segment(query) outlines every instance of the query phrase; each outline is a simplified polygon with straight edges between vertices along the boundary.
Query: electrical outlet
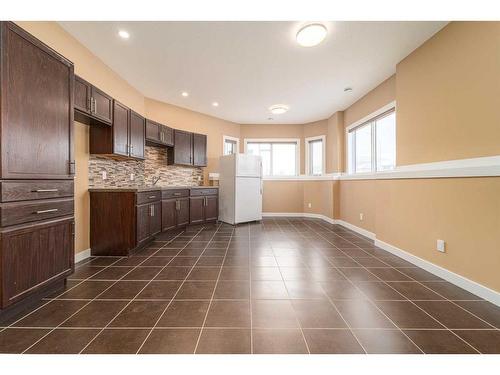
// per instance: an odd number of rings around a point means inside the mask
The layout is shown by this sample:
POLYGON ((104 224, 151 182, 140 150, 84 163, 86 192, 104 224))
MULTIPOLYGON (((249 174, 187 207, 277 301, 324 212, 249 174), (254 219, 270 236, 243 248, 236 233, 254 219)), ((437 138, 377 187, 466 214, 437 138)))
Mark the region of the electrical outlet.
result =
POLYGON ((437 251, 444 253, 445 253, 445 241, 443 240, 438 239, 437 242, 437 248, 436 246, 437 251))
POLYGON ((363 221, 364 217, 364 215, 365 214, 361 213, 359 215, 359 220, 362 221, 363 221))
POLYGON ((130 176, 130 180, 133 181, 135 177, 133 173, 131 173, 130 176))
POLYGON ((312 205, 309 201, 308 206, 309 209, 310 207, 311 209, 312 205))
POLYGON ((105 180, 107 179, 107 172, 106 171, 102 171, 102 179, 105 180))

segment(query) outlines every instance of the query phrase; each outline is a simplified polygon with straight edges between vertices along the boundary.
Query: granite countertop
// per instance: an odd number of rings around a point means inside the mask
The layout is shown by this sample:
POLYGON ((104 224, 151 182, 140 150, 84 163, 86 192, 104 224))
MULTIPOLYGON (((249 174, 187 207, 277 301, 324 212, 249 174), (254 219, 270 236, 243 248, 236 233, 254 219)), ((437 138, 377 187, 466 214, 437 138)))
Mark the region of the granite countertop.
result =
POLYGON ((218 186, 159 186, 131 186, 127 187, 98 187, 88 188, 89 192, 140 192, 157 191, 179 189, 200 189, 213 188, 218 189, 218 186))

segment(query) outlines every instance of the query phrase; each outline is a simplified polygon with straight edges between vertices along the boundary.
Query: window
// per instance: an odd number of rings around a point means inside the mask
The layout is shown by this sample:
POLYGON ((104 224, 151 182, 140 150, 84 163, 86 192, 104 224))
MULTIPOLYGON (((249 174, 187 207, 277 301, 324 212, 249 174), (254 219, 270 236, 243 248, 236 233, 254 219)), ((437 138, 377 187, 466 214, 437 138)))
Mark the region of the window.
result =
POLYGON ((227 155, 234 154, 239 152, 239 138, 232 137, 223 135, 223 155, 227 155))
POLYGON ((348 128, 347 149, 348 147, 348 173, 356 173, 384 171, 394 169, 396 160, 396 118, 394 104, 392 104, 387 108, 381 109, 378 114, 374 114, 370 120, 363 121, 348 128))
POLYGON ((264 176, 293 176, 298 175, 299 167, 298 157, 299 155, 299 140, 295 139, 245 139, 245 152, 256 155, 260 155, 262 159, 263 173, 264 176))
POLYGON ((305 138, 306 153, 306 174, 311 175, 320 175, 324 174, 325 160, 325 135, 322 136, 305 138))

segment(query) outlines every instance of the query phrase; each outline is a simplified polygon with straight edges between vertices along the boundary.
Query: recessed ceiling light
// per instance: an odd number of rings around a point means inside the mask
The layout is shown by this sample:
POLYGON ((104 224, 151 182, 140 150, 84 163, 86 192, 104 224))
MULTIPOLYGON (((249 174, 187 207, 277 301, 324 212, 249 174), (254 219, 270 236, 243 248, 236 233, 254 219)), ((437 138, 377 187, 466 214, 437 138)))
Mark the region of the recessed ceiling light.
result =
POLYGON ((187 92, 183 92, 180 94, 184 97, 188 97, 189 95, 189 93, 187 92))
POLYGON ((346 87, 345 89, 344 87, 344 92, 348 92, 352 91, 352 88, 350 87, 346 87))
POLYGON ((219 103, 218 102, 214 102, 213 101, 212 106, 217 107, 219 106, 219 103))
POLYGON ((298 31, 296 36, 296 40, 298 44, 304 47, 310 47, 315 46, 319 44, 323 41, 327 34, 327 30, 325 26, 321 24, 310 24, 303 27, 298 31))
POLYGON ((287 105, 281 104, 277 104, 270 107, 269 106, 269 110, 271 113, 276 115, 283 114, 289 110, 289 108, 287 105))
POLYGON ((130 35, 128 32, 124 30, 120 30, 118 33, 119 36, 123 39, 129 39, 130 35))

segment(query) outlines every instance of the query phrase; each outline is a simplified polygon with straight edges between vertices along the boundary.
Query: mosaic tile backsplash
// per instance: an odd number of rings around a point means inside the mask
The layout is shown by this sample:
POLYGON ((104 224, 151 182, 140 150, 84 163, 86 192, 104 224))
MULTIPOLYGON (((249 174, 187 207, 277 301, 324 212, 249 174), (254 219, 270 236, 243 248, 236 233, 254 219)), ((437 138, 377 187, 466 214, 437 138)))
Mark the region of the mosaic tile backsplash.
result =
POLYGON ((118 160, 106 157, 91 155, 89 161, 89 187, 127 187, 134 186, 151 185, 154 177, 161 177, 156 186, 194 186, 203 185, 203 173, 202 168, 171 165, 167 165, 167 153, 165 148, 146 146, 145 151, 146 160, 118 160), (106 171, 107 177, 104 181, 102 176, 102 171, 106 171), (134 181, 130 180, 130 174, 134 174, 134 181))

